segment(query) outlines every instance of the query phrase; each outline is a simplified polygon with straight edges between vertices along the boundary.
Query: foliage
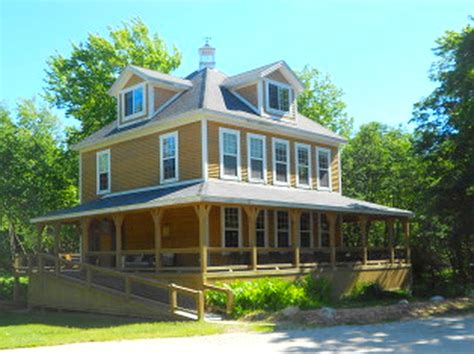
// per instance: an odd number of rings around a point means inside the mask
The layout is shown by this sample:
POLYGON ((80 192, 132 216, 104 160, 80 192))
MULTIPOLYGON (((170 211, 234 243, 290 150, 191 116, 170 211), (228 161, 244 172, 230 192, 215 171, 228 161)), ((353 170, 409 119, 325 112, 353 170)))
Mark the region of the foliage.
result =
POLYGON ((421 297, 430 297, 434 295, 439 295, 450 298, 469 295, 474 289, 474 283, 459 283, 452 268, 444 268, 439 270, 434 274, 427 272, 420 273, 419 280, 413 284, 413 295, 421 297))
POLYGON ((348 116, 346 110, 346 105, 342 99, 343 91, 335 86, 331 81, 329 75, 322 73, 318 70, 309 66, 305 66, 302 71, 298 73, 298 75, 305 88, 304 92, 299 94, 297 104, 300 113, 345 137, 349 137, 352 131, 353 125, 353 118, 348 116))
POLYGON ((412 296, 407 292, 402 290, 394 291, 389 291, 384 289, 378 282, 374 282, 364 283, 360 282, 355 284, 355 285, 351 291, 344 299, 345 301, 360 302, 366 302, 382 300, 389 300, 406 299, 412 296))
MULTIPOLYGON (((232 316, 239 317, 252 311, 261 311, 272 312, 284 309, 289 306, 298 306, 306 308, 313 307, 320 307, 322 303, 328 301, 331 292, 329 282, 323 278, 315 280, 308 276, 303 279, 292 282, 276 278, 264 278, 251 281, 242 281, 240 280, 219 285, 231 289, 234 295, 234 306, 232 316)), ((209 291, 206 300, 210 305, 222 308, 225 308, 225 295, 219 292, 209 291)))
MULTIPOLYGON (((14 277, 10 276, 0 276, 0 300, 13 300, 14 277)), ((19 277, 20 291, 20 295, 23 300, 26 300, 28 277, 19 277)))
POLYGON ((54 55, 48 59, 46 74, 46 99, 56 107, 65 110, 67 115, 75 118, 81 122, 81 130, 70 132, 70 142, 76 142, 116 119, 116 102, 107 92, 120 73, 128 64, 132 64, 161 72, 168 73, 177 68, 181 61, 181 55, 175 47, 169 52, 163 39, 156 34, 151 35, 146 25, 140 19, 136 19, 116 29, 109 29, 109 39, 96 34, 89 34, 86 41, 73 45, 71 54, 67 58, 60 54, 54 55))

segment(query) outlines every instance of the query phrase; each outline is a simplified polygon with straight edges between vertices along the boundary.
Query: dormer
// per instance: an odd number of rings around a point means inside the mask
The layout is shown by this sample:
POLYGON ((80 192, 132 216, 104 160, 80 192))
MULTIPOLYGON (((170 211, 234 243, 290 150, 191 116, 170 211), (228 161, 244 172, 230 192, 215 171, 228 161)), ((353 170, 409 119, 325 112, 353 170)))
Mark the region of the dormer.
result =
POLYGON ((109 91, 109 94, 117 99, 117 118, 119 128, 134 124, 149 119, 162 110, 183 92, 189 89, 193 86, 191 81, 166 74, 132 65, 128 65, 122 72, 109 91))
POLYGON ((296 98, 298 94, 304 90, 304 86, 288 65, 283 60, 275 63, 268 65, 233 76, 229 77, 223 82, 223 86, 230 90, 235 95, 261 116, 276 119, 282 119, 295 122, 297 110, 296 98))

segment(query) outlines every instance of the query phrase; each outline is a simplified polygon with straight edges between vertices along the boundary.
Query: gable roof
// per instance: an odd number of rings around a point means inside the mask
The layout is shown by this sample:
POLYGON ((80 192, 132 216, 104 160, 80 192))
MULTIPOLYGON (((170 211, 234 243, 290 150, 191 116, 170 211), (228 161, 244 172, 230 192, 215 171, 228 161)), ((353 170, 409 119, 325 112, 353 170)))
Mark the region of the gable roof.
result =
MULTIPOLYGON (((284 128, 286 132, 293 130, 297 133, 309 133, 334 142, 338 144, 347 142, 344 138, 329 129, 310 119, 298 113, 295 122, 289 122, 281 120, 274 120, 260 116, 251 108, 232 93, 230 89, 226 87, 225 83, 229 77, 216 69, 205 68, 192 73, 182 80, 190 83, 189 88, 177 95, 172 102, 149 119, 124 127, 118 127, 117 119, 89 136, 77 144, 72 148, 79 150, 122 133, 139 128, 149 127, 172 120, 182 114, 199 111, 204 113, 229 116, 260 124, 284 128)), ((258 68, 258 72, 266 72, 262 68, 274 68, 273 64, 264 67, 258 68)))

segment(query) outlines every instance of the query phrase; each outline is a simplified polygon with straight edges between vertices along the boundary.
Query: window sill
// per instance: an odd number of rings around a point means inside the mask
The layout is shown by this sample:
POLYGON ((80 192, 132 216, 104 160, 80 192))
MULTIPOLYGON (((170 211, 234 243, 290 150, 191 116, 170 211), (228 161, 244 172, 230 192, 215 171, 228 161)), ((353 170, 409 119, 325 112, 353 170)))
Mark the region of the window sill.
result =
POLYGON ((160 184, 166 184, 175 183, 179 181, 179 179, 178 178, 174 178, 172 179, 160 180, 160 184))
POLYGON ((109 188, 108 190, 98 191, 96 191, 96 194, 99 195, 105 195, 111 193, 111 191, 109 188))
POLYGON ((228 176, 222 175, 219 177, 223 180, 240 181, 241 181, 241 177, 239 176, 228 176))
POLYGON ((124 115, 122 118, 123 123, 126 123, 137 118, 141 117, 145 115, 145 111, 143 108, 143 110, 132 114, 127 116, 124 115))

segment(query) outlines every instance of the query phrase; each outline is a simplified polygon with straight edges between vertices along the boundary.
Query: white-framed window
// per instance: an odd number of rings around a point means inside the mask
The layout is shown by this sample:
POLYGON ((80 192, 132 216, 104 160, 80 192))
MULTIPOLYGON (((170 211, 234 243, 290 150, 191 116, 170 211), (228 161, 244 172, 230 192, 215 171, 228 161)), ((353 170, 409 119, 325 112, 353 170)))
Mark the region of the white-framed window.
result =
POLYGON ((296 143, 295 146, 296 175, 296 183, 298 187, 311 188, 311 148, 309 144, 296 143))
POLYGON ((121 92, 122 98, 122 103, 123 121, 130 120, 142 115, 145 111, 146 104, 145 85, 142 83, 139 84, 126 89, 121 92))
POLYGON ((227 179, 231 179, 240 180, 241 176, 240 157, 240 131, 224 128, 220 128, 219 131, 220 157, 220 172, 221 178, 227 179))
POLYGON ((255 182, 266 183, 266 140, 265 136, 261 135, 253 134, 247 134, 248 168, 248 177, 250 182, 255 182))
POLYGON ((289 213, 286 211, 277 210, 275 214, 275 243, 276 247, 283 247, 283 248, 291 246, 290 229, 290 222, 289 213))
POLYGON ((310 212, 302 212, 300 216, 300 246, 303 248, 313 247, 313 240, 312 213, 310 212))
POLYGON ((270 80, 266 80, 266 110, 271 113, 282 114, 287 114, 290 110, 292 95, 291 86, 275 81, 270 80))
POLYGON ((223 247, 241 247, 242 242, 241 239, 241 209, 237 207, 221 207, 222 241, 223 247))
POLYGON ((160 182, 163 183, 173 182, 179 180, 179 147, 178 132, 174 132, 166 134, 160 136, 160 182))
POLYGON ((111 192, 111 168, 110 149, 100 151, 96 153, 96 178, 97 194, 103 194, 111 192))
POLYGON ((323 213, 319 213, 318 216, 319 218, 318 223, 319 229, 318 246, 321 247, 329 247, 330 245, 329 223, 325 214, 323 213))
POLYGON ((278 139, 274 138, 272 141, 273 149, 273 178, 274 184, 285 185, 290 185, 290 163, 289 142, 286 140, 278 139))
POLYGON ((317 183, 318 189, 331 190, 331 150, 327 148, 318 147, 316 148, 317 160, 317 183))
POLYGON ((266 210, 260 210, 257 216, 256 221, 256 246, 259 247, 266 247, 267 245, 267 231, 266 233, 267 214, 266 210))

